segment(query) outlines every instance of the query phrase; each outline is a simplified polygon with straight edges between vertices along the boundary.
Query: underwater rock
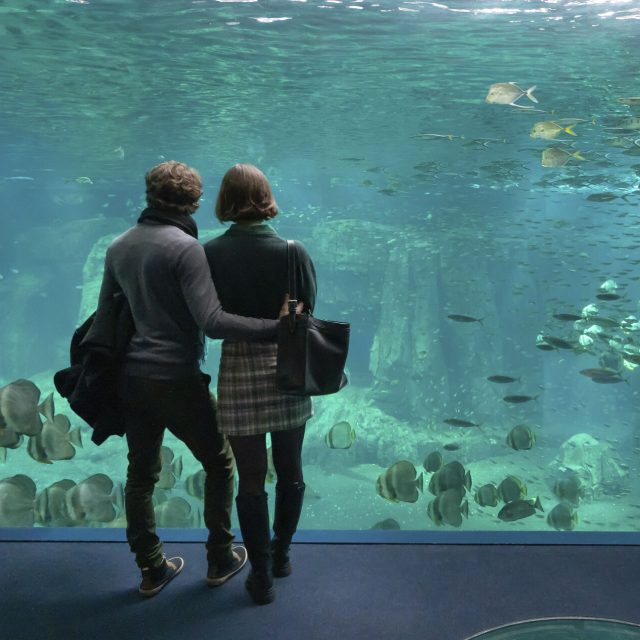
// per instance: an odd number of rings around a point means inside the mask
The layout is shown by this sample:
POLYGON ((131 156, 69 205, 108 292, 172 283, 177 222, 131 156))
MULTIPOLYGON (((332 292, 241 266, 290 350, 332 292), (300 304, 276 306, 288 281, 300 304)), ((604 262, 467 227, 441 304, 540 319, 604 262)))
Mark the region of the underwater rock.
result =
POLYGON ((585 489, 585 497, 592 498, 597 498, 603 494, 608 495, 618 495, 625 487, 627 483, 628 473, 620 464, 620 460, 615 450, 610 444, 600 441, 587 433, 580 433, 573 436, 563 443, 561 447, 561 452, 549 465, 550 474, 547 478, 549 486, 553 487, 557 479, 569 472, 577 474, 585 489))
POLYGON ((370 274, 372 270, 379 273, 384 270, 385 260, 377 260, 388 255, 390 244, 399 231, 392 226, 373 223, 360 219, 348 219, 323 222, 314 227, 312 234, 312 246, 309 250, 315 262, 325 262, 337 271, 345 271, 365 275, 370 274))
POLYGON ((355 465, 365 463, 374 463, 386 467, 398 460, 403 459, 414 461, 416 465, 421 465, 424 436, 409 423, 401 421, 387 414, 366 398, 368 390, 349 385, 336 394, 314 398, 314 416, 307 424, 304 447, 304 459, 310 464, 318 464, 329 470, 342 470, 355 465), (349 449, 332 449, 326 443, 326 435, 332 426, 342 421, 347 421, 356 432, 355 440, 349 449))
MULTIPOLYGON (((39 265, 55 265, 56 269, 65 268, 68 272, 80 268, 96 240, 110 233, 120 233, 126 229, 129 223, 124 218, 102 217, 97 217, 52 224, 45 226, 31 228, 17 239, 24 253, 23 258, 27 258, 30 264, 39 265)), ((79 277, 70 273, 69 276, 79 277)))
POLYGON ((106 251, 111 242, 120 234, 112 233, 97 240, 91 249, 85 261, 82 273, 82 296, 77 321, 79 326, 96 309, 101 285, 106 251))
MULTIPOLYGON (((106 250, 112 242, 121 232, 117 232, 102 236, 94 243, 84 263, 82 274, 83 285, 82 286, 82 296, 77 321, 78 326, 96 309, 102 280, 106 250)), ((199 236, 199 240, 204 243, 213 238, 224 233, 225 229, 214 230, 205 230, 200 232, 199 236)))

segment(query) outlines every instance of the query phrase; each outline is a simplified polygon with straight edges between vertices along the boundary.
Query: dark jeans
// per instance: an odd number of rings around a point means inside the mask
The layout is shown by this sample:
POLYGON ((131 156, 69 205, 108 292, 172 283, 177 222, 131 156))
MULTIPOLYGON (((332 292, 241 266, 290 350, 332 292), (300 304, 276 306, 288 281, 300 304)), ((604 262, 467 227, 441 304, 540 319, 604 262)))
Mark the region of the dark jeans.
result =
MULTIPOLYGON (((239 476, 238 495, 263 495, 267 469, 266 434, 245 436, 228 436, 235 458, 239 476)), ((301 454, 306 424, 300 427, 271 433, 273 461, 277 477, 278 484, 285 485, 303 482, 303 476, 301 454)))
POLYGON ((156 533, 152 496, 161 468, 160 450, 165 427, 185 443, 203 467, 206 474, 204 504, 204 519, 209 532, 207 547, 208 563, 221 564, 229 559, 233 536, 231 532, 231 514, 234 486, 234 461, 227 439, 217 431, 215 408, 203 376, 198 376, 177 381, 168 381, 129 376, 124 376, 120 384, 119 395, 124 409, 126 434, 129 450, 125 502, 127 522, 127 539, 139 567, 158 566, 162 561, 162 545, 156 533))

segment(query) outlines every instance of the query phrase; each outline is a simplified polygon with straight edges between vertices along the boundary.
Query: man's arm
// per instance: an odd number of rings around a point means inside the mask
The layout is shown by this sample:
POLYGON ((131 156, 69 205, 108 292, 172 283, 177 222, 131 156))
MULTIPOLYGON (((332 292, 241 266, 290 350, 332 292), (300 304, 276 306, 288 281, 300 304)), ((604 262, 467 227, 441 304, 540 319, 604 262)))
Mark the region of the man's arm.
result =
POLYGON ((184 250, 179 259, 177 277, 187 305, 198 326, 210 338, 246 340, 264 339, 275 337, 279 320, 250 318, 227 313, 223 310, 216 291, 202 245, 193 242, 184 250))

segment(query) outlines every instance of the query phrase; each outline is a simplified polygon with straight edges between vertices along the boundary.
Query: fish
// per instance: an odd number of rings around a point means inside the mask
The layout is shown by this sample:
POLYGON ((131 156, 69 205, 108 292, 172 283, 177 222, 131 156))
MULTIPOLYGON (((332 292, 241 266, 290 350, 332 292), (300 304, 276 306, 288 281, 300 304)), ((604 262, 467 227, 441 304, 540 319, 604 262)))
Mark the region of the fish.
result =
POLYGON ((507 445, 518 451, 531 449, 536 440, 535 434, 528 425, 519 424, 512 428, 506 438, 507 445))
POLYGON ((463 494, 460 490, 454 489, 449 489, 440 493, 428 505, 427 512, 432 521, 439 526, 445 524, 456 527, 460 527, 463 521, 462 516, 468 517, 468 501, 462 502, 463 494))
POLYGON ((387 518, 387 519, 377 522, 370 528, 373 530, 400 530, 401 528, 400 524, 396 520, 392 518, 387 518))
POLYGON ((536 510, 544 511, 538 496, 535 500, 527 500, 519 499, 508 503, 504 505, 498 514, 498 518, 504 521, 513 521, 534 515, 536 510))
POLYGON ((22 434, 19 434, 12 430, 7 428, 0 428, 0 447, 6 448, 15 449, 19 448, 23 441, 24 437, 22 434))
POLYGON ((552 336, 544 335, 543 338, 544 341, 549 344, 556 348, 565 349, 575 349, 575 344, 568 341, 564 339, 552 336))
POLYGON ((532 400, 536 401, 540 394, 535 396, 523 395, 508 395, 503 397, 503 401, 508 403, 515 404, 524 403, 532 400))
POLYGON ((38 410, 40 414, 44 415, 48 421, 53 422, 55 414, 55 409, 53 395, 52 391, 38 406, 38 410))
POLYGON ((574 529, 578 521, 577 511, 574 511, 571 507, 564 503, 560 503, 553 508, 549 513, 547 517, 547 523, 556 530, 561 530, 570 531, 574 529))
POLYGON ((84 176, 80 176, 75 178, 65 180, 65 183, 71 183, 71 182, 79 184, 87 184, 94 185, 93 181, 90 177, 84 176))
POLYGON ((481 506, 489 506, 494 507, 498 505, 499 494, 496 486, 491 482, 480 487, 475 494, 475 502, 481 506))
POLYGON ((606 130, 611 131, 635 131, 640 130, 640 117, 631 116, 631 117, 624 118, 618 122, 618 126, 612 127, 606 127, 606 130))
POLYGON ((562 500, 569 503, 574 506, 578 506, 581 499, 583 499, 585 495, 585 488, 579 476, 575 473, 571 473, 557 479, 553 487, 553 493, 562 500))
POLYGON ((527 495, 527 487, 517 476, 509 475, 501 481, 497 488, 498 493, 502 500, 506 503, 521 499, 522 498, 527 495))
POLYGON ((448 318, 454 321, 464 323, 470 323, 477 322, 482 325, 482 319, 476 318, 470 316, 458 314, 449 314, 448 318))
POLYGON ((565 127, 555 121, 545 121, 536 123, 533 126, 530 133, 530 138, 539 139, 553 140, 562 132, 566 133, 572 136, 578 135, 571 128, 576 125, 573 123, 565 127))
POLYGON ((579 371, 580 374, 590 378, 598 377, 617 376, 619 375, 619 372, 611 369, 603 368, 587 368, 579 371))
POLYGON ((36 436, 30 437, 27 446, 27 451, 29 456, 34 460, 41 463, 46 464, 53 464, 52 460, 50 460, 44 449, 44 446, 41 439, 36 436))
POLYGON ((182 473, 182 457, 180 456, 174 460, 174 453, 170 448, 163 445, 160 451, 161 464, 162 464, 158 482, 157 483, 158 488, 165 489, 171 489, 175 484, 177 479, 179 479, 182 473))
POLYGON ((609 318, 597 316, 589 316, 589 321, 599 326, 606 328, 617 328, 620 326, 620 322, 616 320, 609 318))
POLYGON ((640 106, 640 97, 621 97, 616 99, 616 101, 621 104, 631 106, 640 106))
POLYGON ((444 134, 430 133, 422 132, 413 137, 426 140, 447 140, 451 141, 455 139, 464 139, 464 136, 460 136, 451 134, 444 134))
POLYGON ((587 159, 578 151, 571 153, 559 147, 550 147, 542 151, 541 165, 544 167, 551 168, 563 167, 573 158, 577 160, 586 161, 587 159))
POLYGON ((114 495, 114 483, 107 475, 100 473, 93 475, 79 483, 68 492, 67 499, 70 514, 76 521, 99 522, 107 523, 113 521, 117 514, 115 505, 121 505, 122 495, 121 486, 117 487, 114 495))
POLYGON ((70 429, 70 421, 64 414, 57 414, 52 421, 47 420, 44 424, 41 433, 30 438, 28 452, 35 461, 46 463, 56 460, 68 460, 74 458, 76 451, 75 447, 82 447, 81 432, 80 428, 70 429))
POLYGON ((503 384, 517 382, 521 379, 517 378, 513 378, 509 376, 499 375, 493 375, 488 377, 487 376, 487 380, 495 383, 503 384))
POLYGON ((603 192, 591 194, 585 198, 589 201, 598 202, 608 202, 617 199, 622 196, 618 196, 611 192, 603 192))
POLYGON ((423 466, 426 472, 434 472, 439 470, 443 465, 443 459, 442 455, 437 451, 433 451, 426 457, 423 463, 423 466))
MULTIPOLYGON (((41 432, 43 422, 40 417, 40 406, 38 402, 40 395, 40 389, 32 382, 25 379, 19 379, 14 381, 0 390, 0 412, 7 427, 18 433, 26 435, 36 435, 41 432)), ((43 412, 46 407, 42 407, 43 412)))
POLYGON ((156 506, 154 509, 157 527, 163 527, 192 528, 192 508, 190 503, 183 498, 174 496, 168 500, 156 506))
POLYGON ((593 382, 601 384, 614 384, 622 382, 629 384, 627 380, 618 375, 614 375, 610 376, 592 376, 591 379, 593 382))
POLYGON ((491 104, 504 104, 521 108, 530 109, 534 107, 515 104, 522 96, 525 96, 534 103, 539 103, 533 94, 534 90, 536 89, 536 85, 532 86, 526 90, 521 89, 518 85, 512 82, 506 82, 504 83, 495 83, 490 86, 485 102, 491 104))
POLYGON ((599 290, 605 292, 612 292, 618 289, 618 283, 613 279, 607 279, 599 286, 599 290))
POLYGON ((64 479, 54 483, 38 494, 36 501, 36 518, 38 523, 47 526, 74 526, 80 523, 70 514, 67 498, 68 492, 76 486, 75 481, 68 479, 64 479))
POLYGON ((614 293, 603 292, 601 293, 596 294, 596 298, 600 300, 611 301, 618 300, 622 298, 622 296, 618 294, 614 293))
POLYGON ((0 481, 0 527, 33 527, 35 520, 35 508, 36 486, 33 480, 24 474, 18 474, 0 481))
POLYGON ((443 448, 448 451, 454 451, 458 450, 462 447, 459 443, 455 442, 451 442, 443 445, 443 448))
POLYGON ((472 422, 467 420, 456 418, 448 418, 443 420, 443 422, 451 426, 462 427, 468 428, 471 427, 480 427, 482 424, 472 422))
POLYGON ((458 489, 463 495, 466 490, 471 490, 472 482, 470 471, 464 469, 464 466, 458 461, 453 461, 446 464, 431 476, 428 487, 429 492, 436 496, 449 489, 458 489))
POLYGON ((583 319, 583 317, 579 315, 575 314, 561 313, 557 313, 559 314, 553 314, 553 317, 561 321, 579 321, 583 319))
POLYGON ((340 421, 333 425, 327 433, 325 437, 325 442, 330 449, 349 449, 355 440, 356 435, 355 431, 349 422, 345 421, 340 421))
POLYGON ((206 474, 204 470, 200 468, 200 470, 188 476, 185 480, 185 489, 188 494, 199 499, 204 499, 206 474))
POLYGON ((402 460, 394 464, 382 474, 378 478, 376 482, 376 490, 378 495, 390 501, 395 502, 399 501, 413 503, 417 501, 419 496, 418 490, 423 492, 423 475, 422 471, 418 476, 414 466, 410 461, 402 460))

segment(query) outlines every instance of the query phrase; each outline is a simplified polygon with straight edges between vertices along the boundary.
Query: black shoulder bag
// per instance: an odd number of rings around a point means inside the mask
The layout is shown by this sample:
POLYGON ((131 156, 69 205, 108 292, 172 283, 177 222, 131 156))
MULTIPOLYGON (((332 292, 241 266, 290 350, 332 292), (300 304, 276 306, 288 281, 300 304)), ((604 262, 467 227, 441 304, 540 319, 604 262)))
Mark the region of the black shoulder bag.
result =
POLYGON ((350 328, 350 323, 320 320, 308 313, 296 314, 297 296, 296 276, 297 272, 297 259, 294 241, 287 240, 287 251, 289 287, 289 315, 281 317, 278 329, 278 347, 276 376, 278 389, 285 394, 307 396, 332 394, 343 388, 348 382, 344 369, 348 352, 350 328))

